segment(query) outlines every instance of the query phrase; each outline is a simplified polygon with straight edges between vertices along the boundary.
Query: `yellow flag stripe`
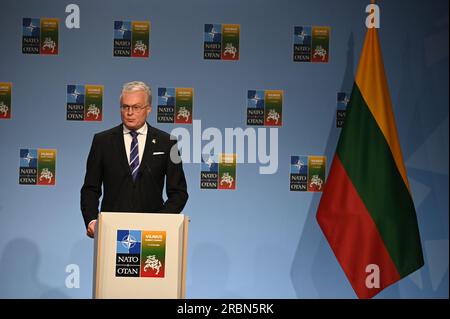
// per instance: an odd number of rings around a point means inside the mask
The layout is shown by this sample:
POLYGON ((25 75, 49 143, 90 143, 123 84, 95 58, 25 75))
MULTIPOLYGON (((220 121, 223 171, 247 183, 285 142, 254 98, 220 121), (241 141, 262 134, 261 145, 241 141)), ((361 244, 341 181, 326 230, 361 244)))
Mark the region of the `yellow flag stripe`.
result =
POLYGON ((393 113, 390 95, 387 83, 378 35, 376 27, 368 30, 363 48, 356 76, 356 82, 364 99, 375 119, 389 146, 400 174, 406 186, 411 194, 404 164, 393 113))

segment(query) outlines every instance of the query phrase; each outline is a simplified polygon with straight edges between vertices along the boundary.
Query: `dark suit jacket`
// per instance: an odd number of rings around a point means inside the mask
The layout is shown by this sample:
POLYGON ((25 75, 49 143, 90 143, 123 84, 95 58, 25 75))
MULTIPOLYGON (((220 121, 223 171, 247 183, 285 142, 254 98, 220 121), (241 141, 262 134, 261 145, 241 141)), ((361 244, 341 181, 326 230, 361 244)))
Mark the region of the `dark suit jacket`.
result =
MULTIPOLYGON (((140 165, 136 181, 133 181, 125 149, 122 124, 109 130, 98 133, 94 137, 87 161, 87 166, 85 178, 81 191, 81 208, 84 220, 86 226, 99 215, 98 208, 103 186, 103 196, 100 211, 117 212, 180 213, 186 204, 188 197, 186 181, 182 166, 181 159, 178 164, 173 163, 170 157, 171 147, 176 144, 176 140, 171 140, 169 134, 152 127, 147 122, 148 128, 144 153, 140 165), (165 180, 166 182, 166 192, 168 199, 164 203, 162 195, 165 180), (158 155, 154 152, 165 153, 158 155)), ((178 150, 175 145, 174 154, 179 157, 178 150)))

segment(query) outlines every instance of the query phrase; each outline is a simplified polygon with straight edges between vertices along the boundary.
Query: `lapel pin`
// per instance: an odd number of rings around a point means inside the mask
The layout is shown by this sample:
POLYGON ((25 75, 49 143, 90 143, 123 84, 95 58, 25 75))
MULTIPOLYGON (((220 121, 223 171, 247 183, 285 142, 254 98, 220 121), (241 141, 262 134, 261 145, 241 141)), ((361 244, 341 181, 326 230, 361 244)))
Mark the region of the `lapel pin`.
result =
POLYGON ((156 144, 156 139, 152 139, 152 143, 155 144, 156 144))

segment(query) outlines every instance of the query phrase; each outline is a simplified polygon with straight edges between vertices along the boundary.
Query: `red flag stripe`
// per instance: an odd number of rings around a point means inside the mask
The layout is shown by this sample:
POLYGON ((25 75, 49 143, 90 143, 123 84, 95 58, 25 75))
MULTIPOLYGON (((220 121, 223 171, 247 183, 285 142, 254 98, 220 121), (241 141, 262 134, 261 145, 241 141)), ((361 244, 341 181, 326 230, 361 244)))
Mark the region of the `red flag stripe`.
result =
POLYGON ((386 248, 382 238, 375 224, 345 170, 338 156, 335 155, 319 206, 317 216, 318 222, 347 277, 359 298, 371 298, 385 288, 399 280, 400 276, 386 248), (371 264, 378 265, 380 272, 380 288, 367 288, 366 279, 371 273, 366 273, 366 267, 371 264), (334 191, 327 191, 327 187, 334 191))

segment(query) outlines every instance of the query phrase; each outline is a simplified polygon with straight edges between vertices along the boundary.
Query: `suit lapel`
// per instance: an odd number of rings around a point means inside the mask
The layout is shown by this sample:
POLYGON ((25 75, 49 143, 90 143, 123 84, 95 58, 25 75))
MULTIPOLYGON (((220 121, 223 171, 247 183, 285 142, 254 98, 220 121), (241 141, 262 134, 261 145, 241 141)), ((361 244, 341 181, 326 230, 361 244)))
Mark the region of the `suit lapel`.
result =
POLYGON ((125 147, 123 133, 123 125, 119 125, 113 134, 113 139, 115 150, 119 156, 119 161, 124 170, 131 178, 131 171, 129 166, 126 152, 125 147))
POLYGON ((152 127, 147 123, 147 134, 144 152, 142 159, 142 162, 140 166, 139 171, 141 171, 145 169, 145 167, 146 163, 150 160, 153 154, 155 144, 157 140, 156 134, 152 127))

